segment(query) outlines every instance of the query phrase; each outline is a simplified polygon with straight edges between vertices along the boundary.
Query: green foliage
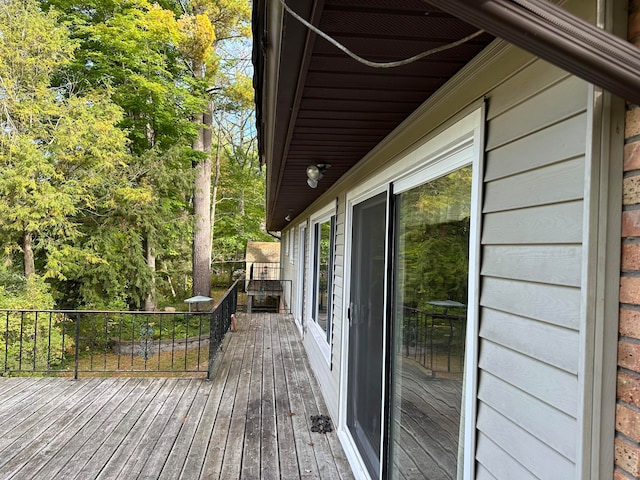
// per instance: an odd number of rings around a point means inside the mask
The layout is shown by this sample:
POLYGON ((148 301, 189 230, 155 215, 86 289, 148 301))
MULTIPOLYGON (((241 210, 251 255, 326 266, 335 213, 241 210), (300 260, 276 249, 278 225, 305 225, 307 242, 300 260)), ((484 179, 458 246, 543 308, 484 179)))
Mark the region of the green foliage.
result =
MULTIPOLYGON (((62 314, 44 312, 12 311, 1 311, 0 316, 0 371, 23 370, 40 371, 54 369, 64 361, 65 347, 70 347, 70 339, 63 340, 62 330, 65 320, 62 314)), ((46 283, 39 277, 35 275, 25 278, 3 271, 0 277, 0 309, 49 309, 53 307, 53 298, 46 283)))
MULTIPOLYGON (((186 14, 178 0, 5 0, 0 6, 0 243, 11 276, 30 261, 27 249, 33 249, 33 270, 48 283, 59 308, 140 308, 149 295, 172 302, 185 296, 191 273, 193 167, 209 155, 192 149, 195 134, 203 127, 193 120, 213 101, 218 112, 224 110, 232 121, 248 117, 252 94, 249 76, 241 74, 233 41, 248 33, 250 3, 236 0, 201 0, 184 3, 186 14), (204 75, 194 68, 202 62, 204 75)), ((223 164, 219 177, 225 191, 218 204, 222 220, 216 227, 220 258, 233 257, 244 250, 247 239, 266 239, 263 229, 263 178, 256 166, 251 144, 225 132, 230 128, 219 124, 223 164)), ((6 285, 5 297, 18 291, 6 285)), ((46 302, 40 298, 34 307, 43 308, 46 302)))
POLYGON ((238 161, 245 156, 242 152, 232 152, 232 156, 223 160, 223 168, 224 174, 220 182, 220 193, 216 210, 216 218, 214 242, 215 261, 227 261, 243 257, 248 241, 274 241, 273 237, 267 234, 263 226, 265 216, 264 197, 264 175, 253 162, 238 161))
POLYGON ((431 310, 428 302, 436 300, 452 300, 465 304, 467 300, 469 233, 469 208, 471 181, 471 168, 467 167, 402 194, 399 203, 401 222, 399 234, 399 247, 401 255, 401 269, 398 281, 403 295, 403 305, 422 310, 431 310))

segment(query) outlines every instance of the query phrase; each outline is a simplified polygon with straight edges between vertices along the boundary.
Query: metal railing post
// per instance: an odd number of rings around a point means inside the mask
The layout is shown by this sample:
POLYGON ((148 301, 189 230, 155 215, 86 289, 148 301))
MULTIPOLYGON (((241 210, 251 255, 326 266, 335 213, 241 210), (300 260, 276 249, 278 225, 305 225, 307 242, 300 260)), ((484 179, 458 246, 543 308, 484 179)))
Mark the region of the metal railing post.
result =
POLYGON ((76 311, 76 317, 75 340, 75 353, 74 376, 75 381, 78 379, 79 361, 79 349, 80 327, 80 313, 76 311))

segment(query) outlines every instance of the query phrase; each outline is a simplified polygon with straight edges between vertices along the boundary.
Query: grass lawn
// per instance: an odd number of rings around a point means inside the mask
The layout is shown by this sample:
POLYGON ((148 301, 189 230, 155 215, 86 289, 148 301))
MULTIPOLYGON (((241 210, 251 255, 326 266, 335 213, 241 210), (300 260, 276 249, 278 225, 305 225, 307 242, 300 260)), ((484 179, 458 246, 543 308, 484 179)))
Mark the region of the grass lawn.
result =
MULTIPOLYGON (((125 376, 129 377, 144 376, 162 377, 173 376, 199 377, 206 376, 209 350, 206 346, 199 348, 194 348, 187 350, 179 350, 172 352, 164 352, 151 356, 146 360, 138 354, 130 355, 120 355, 110 352, 101 353, 95 352, 92 356, 86 355, 79 357, 79 377, 114 377, 125 376), (192 370, 186 373, 185 370, 192 370)), ((61 372, 59 376, 73 376, 72 372, 61 372)), ((73 370, 73 358, 70 363, 67 363, 66 368, 73 370)))

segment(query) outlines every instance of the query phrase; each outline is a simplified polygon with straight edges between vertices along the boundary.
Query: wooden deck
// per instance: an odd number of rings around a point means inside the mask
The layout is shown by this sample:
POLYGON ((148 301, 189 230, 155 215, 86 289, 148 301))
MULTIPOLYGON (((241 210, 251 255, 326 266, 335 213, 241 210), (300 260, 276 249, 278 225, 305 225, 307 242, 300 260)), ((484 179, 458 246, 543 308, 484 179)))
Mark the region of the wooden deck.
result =
POLYGON ((290 316, 275 314, 238 314, 238 332, 228 334, 211 381, 191 378, 92 378, 73 380, 58 378, 0 378, 0 479, 225 479, 348 479, 353 478, 335 432, 324 434, 311 432, 310 416, 327 413, 316 381, 311 372, 290 316))

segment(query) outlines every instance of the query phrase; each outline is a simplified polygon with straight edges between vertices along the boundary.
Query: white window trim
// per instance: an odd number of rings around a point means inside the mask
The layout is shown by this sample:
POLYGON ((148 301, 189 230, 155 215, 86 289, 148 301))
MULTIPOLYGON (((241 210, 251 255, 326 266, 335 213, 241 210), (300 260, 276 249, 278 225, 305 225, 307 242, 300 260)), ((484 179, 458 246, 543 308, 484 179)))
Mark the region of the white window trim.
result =
POLYGON ((295 254, 295 235, 296 229, 294 228, 288 232, 288 250, 289 260, 290 264, 294 264, 295 254))
POLYGON ((296 286, 296 305, 294 317, 301 335, 304 336, 305 323, 304 319, 305 313, 304 308, 305 302, 304 295, 304 291, 307 262, 305 247, 308 225, 306 221, 294 228, 298 233, 297 259, 298 263, 295 270, 296 286))
MULTIPOLYGON (((310 218, 308 230, 308 253, 307 284, 305 322, 307 325, 307 330, 311 335, 318 346, 327 365, 331 364, 331 344, 327 340, 327 334, 316 322, 313 318, 313 310, 315 306, 313 301, 315 285, 314 278, 315 274, 314 259, 315 251, 316 247, 315 242, 315 225, 322 223, 329 220, 335 215, 336 202, 335 200, 313 214, 310 218)), ((328 317, 327 321, 332 323, 333 319, 328 317)), ((332 313, 336 306, 332 305, 332 313)))
MULTIPOLYGON (((473 164, 469 265, 469 283, 467 343, 465 363, 465 382, 463 394, 466 399, 461 420, 464 426, 464 458, 463 465, 464 479, 475 476, 475 440, 477 376, 480 246, 483 164, 482 160, 484 129, 485 107, 483 105, 433 137, 424 139, 420 144, 396 162, 351 190, 346 196, 345 225, 350 226, 353 206, 363 200, 388 189, 389 185, 394 184, 394 194, 443 175, 466 164, 473 164)), ((350 280, 350 265, 346 263, 344 268, 342 316, 344 320, 342 337, 338 434, 356 479, 370 479, 369 474, 346 424, 347 398, 349 327, 346 314, 351 296, 348 287, 350 280)), ((345 232, 345 258, 351 258, 351 233, 348 227, 345 232)), ((387 432, 382 432, 383 439, 387 432)))

